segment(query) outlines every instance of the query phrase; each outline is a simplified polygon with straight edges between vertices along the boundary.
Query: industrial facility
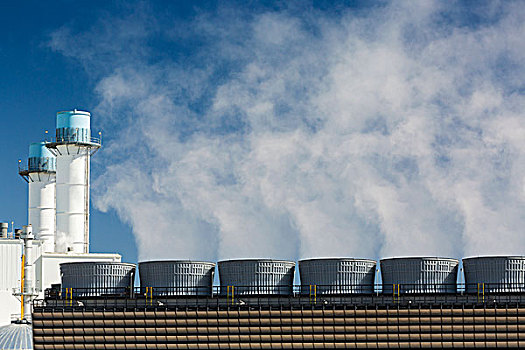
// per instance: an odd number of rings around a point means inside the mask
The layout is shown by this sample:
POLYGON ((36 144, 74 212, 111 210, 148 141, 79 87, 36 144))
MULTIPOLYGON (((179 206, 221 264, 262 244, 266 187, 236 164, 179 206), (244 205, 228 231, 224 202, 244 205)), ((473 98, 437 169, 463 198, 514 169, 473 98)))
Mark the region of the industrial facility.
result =
POLYGON ((218 261, 168 260, 144 261, 138 263, 139 286, 135 285, 137 265, 121 262, 120 254, 91 254, 89 247, 89 196, 90 158, 101 146, 101 139, 91 137, 90 113, 75 110, 57 113, 55 139, 30 144, 27 165, 20 165, 19 173, 28 184, 28 224, 19 229, 0 222, 0 261, 4 267, 0 280, 0 349, 218 349, 329 348, 482 347, 525 347, 525 256, 493 256, 458 259, 443 257, 396 257, 377 260, 351 257, 306 259, 298 261, 267 259, 240 259, 218 261), (217 271, 219 284, 214 284, 217 271))
POLYGON ((90 112, 74 110, 56 113, 56 136, 49 140, 30 144, 28 156, 26 164, 19 163, 19 174, 28 183, 28 224, 17 230, 12 223, 0 223, 0 263, 2 267, 0 278, 0 343, 2 348, 31 348, 31 344, 26 341, 31 322, 31 306, 34 299, 43 298, 45 290, 62 283, 59 264, 85 261, 110 263, 122 261, 120 254, 98 254, 89 252, 89 216, 90 158, 101 146, 101 137, 91 137, 90 112))
POLYGON ((299 261, 300 283, 294 283, 295 262, 269 259, 229 260, 217 262, 220 284, 213 286, 215 263, 198 261, 149 261, 139 263, 140 287, 133 287, 130 280, 135 268, 133 264, 79 262, 62 264, 62 286, 47 292, 44 300, 36 300, 33 321, 35 349, 198 349, 249 348, 263 349, 286 348, 450 348, 525 347, 525 294, 522 289, 525 269, 519 260, 524 257, 480 257, 464 259, 465 283, 457 283, 459 260, 439 257, 404 257, 383 259, 378 270, 374 260, 350 258, 307 259, 299 261), (381 281, 376 280, 380 271, 381 281))

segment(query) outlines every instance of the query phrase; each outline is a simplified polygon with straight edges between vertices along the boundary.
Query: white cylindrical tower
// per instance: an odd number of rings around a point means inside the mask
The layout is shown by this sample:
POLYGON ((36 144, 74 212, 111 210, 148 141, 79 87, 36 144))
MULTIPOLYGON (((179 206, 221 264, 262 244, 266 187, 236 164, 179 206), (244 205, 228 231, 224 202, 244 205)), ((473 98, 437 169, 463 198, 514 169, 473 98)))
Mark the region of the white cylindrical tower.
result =
POLYGON ((57 113, 57 119, 56 138, 55 142, 48 143, 47 147, 55 153, 57 170, 56 183, 56 241, 55 246, 57 252, 89 253, 89 189, 90 167, 90 157, 100 146, 100 139, 91 138, 90 125, 90 112, 72 110, 57 113))
POLYGON ((38 142, 30 144, 27 168, 20 168, 19 174, 28 182, 28 223, 34 228, 35 234, 35 238, 42 241, 43 252, 54 252, 55 248, 55 196, 56 158, 46 147, 46 142, 38 142))

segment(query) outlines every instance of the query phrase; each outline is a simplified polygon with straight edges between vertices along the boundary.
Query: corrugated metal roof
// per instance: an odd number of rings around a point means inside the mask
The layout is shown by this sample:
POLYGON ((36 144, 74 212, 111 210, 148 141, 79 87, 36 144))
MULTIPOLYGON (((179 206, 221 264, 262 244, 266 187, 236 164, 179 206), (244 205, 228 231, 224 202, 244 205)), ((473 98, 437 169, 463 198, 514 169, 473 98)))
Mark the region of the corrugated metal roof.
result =
POLYGON ((11 324, 11 325, 0 327, 0 350, 24 350, 33 349, 32 340, 32 327, 27 324, 11 324))

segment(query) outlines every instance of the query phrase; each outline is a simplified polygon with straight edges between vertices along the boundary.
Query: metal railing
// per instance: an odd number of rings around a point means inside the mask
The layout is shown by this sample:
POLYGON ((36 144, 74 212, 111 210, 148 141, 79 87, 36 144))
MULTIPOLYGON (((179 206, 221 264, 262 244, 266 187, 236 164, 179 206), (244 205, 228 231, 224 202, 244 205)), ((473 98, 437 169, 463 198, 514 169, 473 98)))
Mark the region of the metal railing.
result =
POLYGON ((88 144, 101 145, 102 143, 102 138, 100 137, 86 137, 74 135, 69 135, 71 136, 57 137, 52 137, 49 143, 53 144, 60 143, 75 143, 88 144))
POLYGON ((50 172, 52 173, 56 172, 56 165, 41 164, 37 165, 32 165, 30 166, 26 164, 20 164, 19 162, 18 168, 18 172, 20 173, 41 172, 50 172))
MULTIPOLYGON (((72 288, 74 297, 87 297, 108 295, 126 297, 139 297, 147 292, 154 296, 219 296, 230 295, 233 286, 236 295, 290 295, 295 296, 311 294, 313 289, 317 295, 344 294, 382 294, 386 295, 425 294, 471 294, 496 293, 525 293, 525 283, 479 283, 467 284, 378 284, 368 285, 364 284, 358 285, 276 285, 270 286, 262 285, 206 286, 156 287, 108 287, 86 288, 72 288)), ((60 289, 46 289, 46 298, 59 298, 64 293, 65 288, 60 289)))
POLYGON ((339 293, 333 290, 333 286, 314 285, 308 286, 282 286, 283 290, 281 294, 275 292, 276 286, 269 287, 243 286, 186 287, 86 288, 47 289, 44 300, 34 300, 34 307, 57 307, 61 308, 82 307, 86 308, 113 307, 131 308, 170 307, 229 307, 234 306, 259 307, 263 306, 276 307, 337 306, 394 306, 443 305, 492 304, 505 303, 525 304, 525 284, 478 283, 470 285, 460 284, 454 293, 418 293, 418 285, 402 284, 389 285, 389 293, 382 293, 382 285, 353 286, 340 286, 342 291, 353 289, 352 293, 339 293), (254 292, 238 293, 243 287, 254 292), (330 293, 322 291, 328 287, 332 288, 330 293))

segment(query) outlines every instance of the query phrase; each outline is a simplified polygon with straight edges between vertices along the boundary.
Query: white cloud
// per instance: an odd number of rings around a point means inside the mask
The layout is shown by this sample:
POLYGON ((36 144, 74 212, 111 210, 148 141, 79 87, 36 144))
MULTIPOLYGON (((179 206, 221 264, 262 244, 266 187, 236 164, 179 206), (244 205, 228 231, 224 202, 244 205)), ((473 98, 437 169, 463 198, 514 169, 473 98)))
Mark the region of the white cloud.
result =
POLYGON ((273 257, 350 256, 435 255, 522 254, 525 242, 522 231, 525 226, 525 132, 522 113, 525 102, 523 94, 525 10, 511 3, 502 4, 502 10, 478 23, 447 23, 443 12, 455 10, 435 6, 433 1, 398 3, 362 12, 349 11, 333 17, 319 11, 304 17, 286 10, 253 12, 219 10, 217 14, 203 13, 182 28, 144 25, 152 18, 132 14, 89 34, 75 34, 63 28, 53 35, 52 48, 69 55, 68 44, 80 37, 80 50, 102 51, 77 58, 100 78, 97 89, 101 101, 94 114, 104 118, 112 141, 98 157, 109 166, 94 180, 94 204, 101 210, 115 209, 123 220, 131 224, 138 243, 140 258, 196 258, 273 257), (193 40, 197 41, 177 58, 151 61, 156 54, 146 38, 164 35, 174 41, 163 43, 177 50, 193 40), (132 20, 145 34, 115 35, 129 27, 132 20))

